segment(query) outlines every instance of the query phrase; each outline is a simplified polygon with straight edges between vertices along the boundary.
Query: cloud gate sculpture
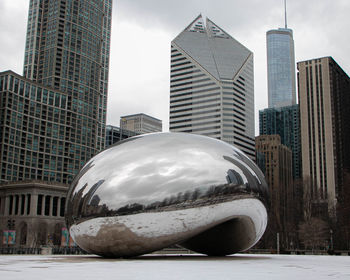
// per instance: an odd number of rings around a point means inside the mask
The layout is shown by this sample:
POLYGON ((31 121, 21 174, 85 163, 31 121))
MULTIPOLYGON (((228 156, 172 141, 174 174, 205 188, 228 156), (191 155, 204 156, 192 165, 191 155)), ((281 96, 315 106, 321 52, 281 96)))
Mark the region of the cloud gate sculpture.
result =
POLYGON ((68 192, 66 211, 66 220, 71 236, 78 245, 87 252, 107 257, 130 257, 152 252, 176 244, 197 252, 215 256, 231 254, 249 249, 262 237, 267 224, 268 187, 262 173, 256 165, 238 149, 222 141, 199 135, 180 133, 153 133, 129 138, 103 151, 91 159, 81 170, 74 180, 68 192))

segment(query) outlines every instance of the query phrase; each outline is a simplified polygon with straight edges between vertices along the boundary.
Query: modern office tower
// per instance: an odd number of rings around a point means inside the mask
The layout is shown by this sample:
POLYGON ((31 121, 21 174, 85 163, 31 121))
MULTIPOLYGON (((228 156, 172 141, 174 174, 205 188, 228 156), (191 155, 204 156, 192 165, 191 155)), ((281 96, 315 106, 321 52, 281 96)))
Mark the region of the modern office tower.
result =
POLYGON ((104 147, 107 97, 112 5, 112 0, 50 0, 46 1, 40 0, 31 0, 29 6, 27 33, 24 63, 24 76, 33 81, 68 94, 67 108, 70 112, 67 116, 67 139, 64 149, 72 156, 63 164, 72 166, 72 174, 76 173, 85 162, 104 147))
POLYGON ((140 114, 136 114, 124 116, 123 115, 120 119, 120 128, 123 130, 128 130, 134 132, 138 134, 142 134, 156 132, 161 132, 162 130, 162 121, 158 119, 148 115, 141 113, 140 114))
POLYGON ((265 156, 264 166, 265 170, 264 174, 269 187, 270 197, 270 205, 269 224, 265 235, 268 235, 265 241, 266 242, 265 246, 271 246, 275 247, 276 241, 276 234, 279 233, 280 239, 280 246, 285 249, 289 248, 291 242, 295 237, 295 228, 292 227, 294 220, 293 216, 294 204, 294 194, 292 182, 292 151, 286 146, 281 144, 281 139, 279 135, 262 135, 257 137, 256 138, 256 152, 265 156))
POLYGON ((170 122, 170 132, 186 132, 204 135, 223 140, 240 148, 251 158, 255 158, 254 129, 254 88, 253 53, 210 20, 206 18, 206 25, 200 15, 171 42, 170 122))
POLYGON ((267 62, 268 84, 268 108, 287 106, 296 104, 295 59, 294 49, 293 32, 292 30, 287 28, 287 22, 286 1, 284 1, 285 15, 285 27, 268 31, 266 34, 267 44, 267 62))
POLYGON ((112 5, 112 0, 31 0, 29 6, 28 22, 24 64, 24 77, 10 71, 0 72, 0 230, 0 238, 17 237, 15 243, 2 243, 0 247, 37 247, 48 244, 59 245, 64 225, 64 201, 68 185, 83 164, 105 146, 105 130, 110 38, 112 5))
POLYGON ((294 44, 293 37, 293 33, 291 29, 284 28, 280 28, 276 30, 271 30, 267 32, 267 62, 268 84, 268 108, 287 106, 296 104, 295 67, 294 44))
POLYGON ((336 215, 337 203, 343 203, 345 193, 350 186, 345 187, 345 178, 350 169, 350 147, 349 143, 350 135, 350 116, 349 112, 350 104, 350 78, 333 59, 332 57, 324 57, 305 61, 298 63, 298 80, 301 128, 302 158, 303 165, 302 170, 303 179, 311 181, 311 194, 312 200, 316 206, 324 204, 329 216, 334 218, 336 215))
POLYGON ((107 147, 112 145, 120 141, 128 138, 134 136, 138 135, 138 133, 124 129, 122 129, 118 127, 110 125, 107 125, 106 128, 106 142, 105 146, 107 147))
POLYGON ((259 111, 259 135, 271 135, 278 134, 281 139, 281 143, 291 149, 292 153, 293 165, 293 178, 296 179, 301 177, 301 150, 300 127, 300 119, 299 104, 294 105, 274 108, 269 108, 259 111))
POLYGON ((74 174, 73 165, 69 164, 72 161, 70 152, 66 147, 66 142, 72 143, 69 138, 69 115, 73 112, 67 109, 69 97, 68 94, 39 84, 25 78, 10 71, 0 73, 0 147, 0 183, 7 182, 29 180, 38 180, 56 182, 68 184, 74 174))

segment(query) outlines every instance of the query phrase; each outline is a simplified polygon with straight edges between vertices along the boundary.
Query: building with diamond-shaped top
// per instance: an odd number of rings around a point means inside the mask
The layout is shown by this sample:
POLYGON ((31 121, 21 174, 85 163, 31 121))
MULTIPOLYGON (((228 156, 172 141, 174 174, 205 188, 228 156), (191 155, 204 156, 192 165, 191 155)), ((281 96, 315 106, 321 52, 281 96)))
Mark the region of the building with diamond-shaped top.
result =
POLYGON ((183 132, 199 134, 223 140, 238 147, 253 159, 255 158, 254 125, 254 88, 253 53, 218 26, 207 18, 205 22, 200 14, 190 25, 171 42, 170 105, 170 132, 183 132))

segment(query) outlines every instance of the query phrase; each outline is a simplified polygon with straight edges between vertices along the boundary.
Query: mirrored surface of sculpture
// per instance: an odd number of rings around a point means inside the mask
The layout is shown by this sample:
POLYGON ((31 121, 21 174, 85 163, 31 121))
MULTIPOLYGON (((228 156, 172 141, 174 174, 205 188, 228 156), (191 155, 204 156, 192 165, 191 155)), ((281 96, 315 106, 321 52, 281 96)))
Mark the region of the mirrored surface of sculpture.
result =
POLYGON ((197 252, 209 255, 227 255, 246 250, 253 246, 263 234, 267 223, 268 189, 262 172, 249 158, 236 148, 222 141, 199 135, 180 133, 153 133, 129 138, 103 151, 91 159, 81 170, 73 182, 68 193, 66 209, 66 221, 74 241, 83 249, 90 253, 108 257, 130 257, 152 252, 176 244, 197 252))

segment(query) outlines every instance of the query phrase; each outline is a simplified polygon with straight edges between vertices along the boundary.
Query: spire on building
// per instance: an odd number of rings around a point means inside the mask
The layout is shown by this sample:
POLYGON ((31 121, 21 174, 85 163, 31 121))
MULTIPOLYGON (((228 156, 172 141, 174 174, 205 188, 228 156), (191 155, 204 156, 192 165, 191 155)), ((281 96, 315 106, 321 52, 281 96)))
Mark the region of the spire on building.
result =
POLYGON ((287 30, 287 11, 286 4, 286 0, 284 0, 284 4, 285 18, 285 27, 287 30))

